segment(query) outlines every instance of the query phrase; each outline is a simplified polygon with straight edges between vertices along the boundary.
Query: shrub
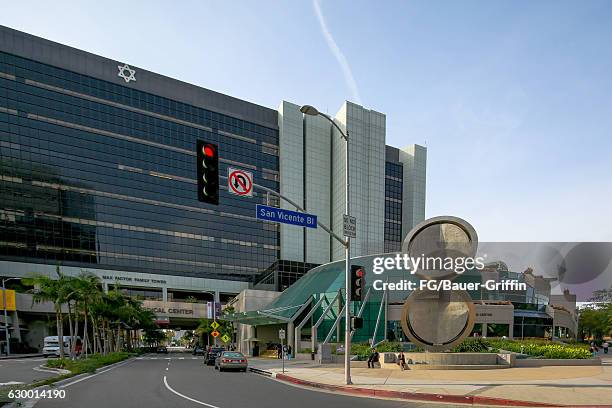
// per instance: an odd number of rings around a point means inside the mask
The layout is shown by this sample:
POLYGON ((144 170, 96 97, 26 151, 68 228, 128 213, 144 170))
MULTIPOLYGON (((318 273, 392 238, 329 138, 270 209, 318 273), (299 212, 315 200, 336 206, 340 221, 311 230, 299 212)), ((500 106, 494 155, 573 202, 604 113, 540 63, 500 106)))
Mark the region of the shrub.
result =
POLYGON ((126 359, 131 355, 125 352, 117 352, 115 353, 110 353, 106 355, 96 354, 92 355, 87 358, 74 360, 63 358, 65 359, 55 359, 47 361, 47 366, 51 368, 55 368, 68 370, 73 374, 92 373, 98 368, 108 365, 113 364, 126 359))
POLYGON ((462 341, 459 345, 452 349, 451 352, 460 353, 460 352, 469 353, 474 353, 489 352, 490 345, 486 339, 480 338, 467 338, 462 341))
POLYGON ((525 340, 521 341, 513 340, 491 340, 489 341, 492 346, 500 349, 518 353, 522 353, 534 357, 553 359, 587 359, 592 357, 587 345, 581 344, 566 344, 556 343, 539 339, 537 340, 525 340))
MULTIPOLYGON (((369 343, 351 343, 351 354, 357 356, 359 360, 367 359, 371 351, 371 347, 369 343)), ((388 352, 398 352, 402 350, 402 344, 398 342, 384 342, 375 347, 379 353, 388 352)))

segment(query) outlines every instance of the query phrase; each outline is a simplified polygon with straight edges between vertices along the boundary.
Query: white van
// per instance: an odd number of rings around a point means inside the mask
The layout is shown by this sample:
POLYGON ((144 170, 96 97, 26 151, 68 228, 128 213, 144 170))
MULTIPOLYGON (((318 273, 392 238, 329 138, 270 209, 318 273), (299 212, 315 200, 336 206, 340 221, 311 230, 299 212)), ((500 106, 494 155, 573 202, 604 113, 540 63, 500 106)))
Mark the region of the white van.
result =
MULTIPOLYGON (((59 345, 58 336, 48 336, 44 338, 43 352, 42 352, 44 357, 53 356, 59 357, 60 353, 59 345)), ((71 336, 63 336, 63 342, 64 352, 65 356, 69 356, 71 347, 71 336)), ((77 336, 76 339, 77 346, 76 349, 78 354, 80 354, 81 337, 77 336)))

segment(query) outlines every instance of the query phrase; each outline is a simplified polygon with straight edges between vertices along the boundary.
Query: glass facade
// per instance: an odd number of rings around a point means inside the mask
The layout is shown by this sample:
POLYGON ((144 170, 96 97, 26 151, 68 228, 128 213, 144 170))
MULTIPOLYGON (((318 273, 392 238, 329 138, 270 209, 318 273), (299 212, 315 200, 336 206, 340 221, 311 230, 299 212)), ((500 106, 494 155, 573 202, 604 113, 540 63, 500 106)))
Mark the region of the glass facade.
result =
POLYGON ((384 224, 384 252, 391 252, 398 251, 401 249, 402 231, 402 210, 403 188, 403 167, 402 163, 385 162, 385 201, 384 224))
POLYGON ((272 265, 255 283, 254 287, 255 289, 267 287, 276 291, 283 291, 295 283, 310 270, 320 265, 317 264, 284 260, 279 260, 272 265))
MULTIPOLYGON (((340 291, 343 298, 344 276, 344 261, 336 261, 313 268, 293 285, 283 290, 282 294, 260 311, 252 311, 236 314, 235 322, 254 325, 278 324, 292 318, 297 325, 309 311, 309 307, 304 309, 298 317, 294 315, 310 299, 313 305, 318 304, 312 318, 302 327, 301 340, 310 340, 312 323, 318 321, 327 309, 327 314, 323 317, 317 330, 317 342, 322 342, 329 336, 328 341, 335 342, 343 339, 343 321, 342 315, 338 321, 339 325, 335 326, 342 305, 335 299, 340 291), (319 304, 321 298, 325 299, 319 304)), ((509 320, 502 314, 499 321, 493 321, 493 316, 487 316, 486 333, 483 333, 484 323, 477 322, 472 332, 491 337, 514 336, 514 338, 531 337, 550 338, 553 332, 553 316, 548 314, 549 305, 528 300, 527 293, 535 290, 522 274, 501 269, 499 273, 503 279, 516 279, 527 284, 527 291, 468 291, 470 296, 476 305, 507 308, 512 305, 512 315, 509 320), (520 298, 520 302, 511 301, 520 298)), ((372 270, 373 259, 376 255, 352 258, 354 264, 363 265, 366 272, 366 292, 369 296, 366 302, 352 301, 350 305, 352 315, 356 315, 363 307, 363 328, 356 331, 353 338, 354 342, 379 341, 385 337, 406 340, 399 321, 392 317, 391 308, 401 307, 411 292, 407 290, 392 290, 387 292, 388 306, 380 308, 383 301, 383 291, 374 290, 375 280, 394 282, 405 280, 417 283, 420 278, 406 270, 388 269, 383 276, 374 274, 372 270)), ((485 277, 481 271, 473 269, 467 271, 453 280, 458 283, 482 282, 485 277)), ((565 336, 572 329, 556 323, 557 331, 565 336)))
POLYGON ((276 225, 255 220, 255 204, 267 202, 264 194, 248 199, 231 195, 222 187, 219 207, 197 201, 195 148, 197 139, 218 143, 221 158, 220 174, 225 176, 229 165, 252 171, 257 182, 278 192, 278 130, 120 85, 5 53, 0 53, 0 260, 46 263, 171 275, 251 281, 273 265, 279 255, 279 237, 276 225))

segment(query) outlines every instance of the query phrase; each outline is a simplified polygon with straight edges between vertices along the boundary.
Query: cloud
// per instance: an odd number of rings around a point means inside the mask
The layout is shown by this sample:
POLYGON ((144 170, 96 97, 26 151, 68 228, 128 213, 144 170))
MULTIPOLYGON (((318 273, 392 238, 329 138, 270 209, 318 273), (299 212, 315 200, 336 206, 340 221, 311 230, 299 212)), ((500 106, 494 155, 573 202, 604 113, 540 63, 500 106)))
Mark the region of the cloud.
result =
POLYGON ((322 33, 329 47, 339 64, 342 70, 346 84, 351 92, 353 101, 359 104, 362 104, 357 85, 347 60, 335 41, 328 28, 320 6, 320 0, 313 0, 314 9, 321 28, 322 33))

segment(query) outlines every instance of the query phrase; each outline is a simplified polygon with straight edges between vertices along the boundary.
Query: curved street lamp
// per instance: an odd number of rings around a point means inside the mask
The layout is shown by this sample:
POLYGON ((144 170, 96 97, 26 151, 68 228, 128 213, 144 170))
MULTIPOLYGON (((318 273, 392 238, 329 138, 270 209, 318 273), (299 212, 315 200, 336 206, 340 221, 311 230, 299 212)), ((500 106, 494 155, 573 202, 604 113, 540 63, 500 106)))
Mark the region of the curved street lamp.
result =
MULTIPOLYGON (((345 353, 344 357, 345 371, 345 384, 352 384, 350 372, 350 352, 351 338, 350 333, 351 329, 350 304, 350 237, 346 235, 344 244, 345 250, 345 330, 345 353)), ((344 132, 332 118, 325 114, 320 112, 314 107, 310 105, 304 105, 299 109, 303 114, 311 116, 320 116, 328 120, 339 132, 341 136, 346 142, 345 161, 345 179, 346 183, 345 190, 345 214, 350 217, 350 203, 349 194, 350 190, 349 181, 349 134, 348 129, 344 132)))

